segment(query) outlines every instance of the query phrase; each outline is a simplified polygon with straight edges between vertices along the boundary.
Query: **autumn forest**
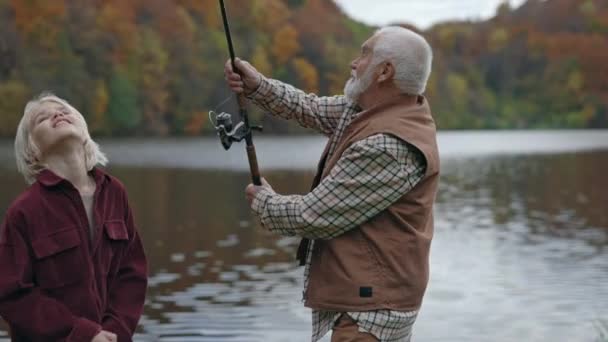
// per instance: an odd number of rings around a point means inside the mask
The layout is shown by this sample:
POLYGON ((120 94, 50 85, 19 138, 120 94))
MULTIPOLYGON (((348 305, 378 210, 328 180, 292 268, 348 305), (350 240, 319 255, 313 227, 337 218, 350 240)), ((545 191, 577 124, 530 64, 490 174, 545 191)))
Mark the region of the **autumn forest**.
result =
MULTIPOLYGON (((209 134, 212 130, 206 115, 209 109, 232 110, 231 103, 220 106, 231 95, 223 81, 223 65, 228 56, 217 0, 0 0, 0 136, 13 137, 26 100, 42 91, 49 90, 68 100, 85 115, 93 134, 105 136, 188 135, 209 134)), ((433 73, 426 93, 440 129, 579 128, 608 128, 608 0, 528 0, 523 6, 513 9, 506 3, 497 8, 495 18, 482 22, 451 22, 438 24, 422 32, 435 50, 433 73)), ((250 61, 264 74, 293 84, 307 91, 323 94, 341 93, 349 71, 349 63, 358 54, 360 44, 376 29, 349 19, 331 0, 226 0, 237 55, 250 61)), ((269 118, 252 108, 252 120, 264 124, 266 131, 273 134, 306 132, 292 124, 269 118)))

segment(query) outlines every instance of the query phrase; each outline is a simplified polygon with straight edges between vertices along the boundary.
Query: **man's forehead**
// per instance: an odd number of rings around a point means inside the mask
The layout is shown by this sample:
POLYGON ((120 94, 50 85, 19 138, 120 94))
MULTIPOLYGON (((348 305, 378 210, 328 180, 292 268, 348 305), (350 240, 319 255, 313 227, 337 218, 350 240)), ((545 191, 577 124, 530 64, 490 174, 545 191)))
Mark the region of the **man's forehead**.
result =
POLYGON ((372 36, 364 42, 361 46, 362 49, 368 48, 372 48, 374 45, 377 39, 378 39, 377 34, 375 34, 372 36))

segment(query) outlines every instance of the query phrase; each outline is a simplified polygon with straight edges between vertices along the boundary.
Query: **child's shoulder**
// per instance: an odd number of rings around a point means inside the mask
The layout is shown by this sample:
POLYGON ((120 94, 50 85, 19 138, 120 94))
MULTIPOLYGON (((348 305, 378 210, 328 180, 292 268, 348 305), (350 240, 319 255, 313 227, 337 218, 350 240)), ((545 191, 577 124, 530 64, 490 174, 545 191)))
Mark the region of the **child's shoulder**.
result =
POLYGON ((112 175, 107 171, 100 168, 95 168, 96 172, 102 177, 105 177, 106 181, 106 185, 104 185, 110 189, 110 190, 120 192, 126 192, 126 189, 123 183, 116 177, 112 175))
POLYGON ((128 206, 128 196, 127 189, 123 182, 116 177, 108 173, 107 171, 97 168, 96 171, 101 176, 106 178, 102 185, 105 190, 104 191, 114 198, 120 199, 122 204, 123 200, 128 206))
POLYGON ((19 215, 26 213, 30 211, 36 211, 36 207, 41 203, 41 196, 40 190, 37 183, 34 183, 26 188, 26 189, 15 198, 9 206, 6 213, 7 218, 14 218, 19 215))
POLYGON ((108 175, 109 181, 109 186, 111 186, 113 188, 122 192, 126 192, 126 188, 124 184, 119 179, 114 176, 110 175, 108 175))

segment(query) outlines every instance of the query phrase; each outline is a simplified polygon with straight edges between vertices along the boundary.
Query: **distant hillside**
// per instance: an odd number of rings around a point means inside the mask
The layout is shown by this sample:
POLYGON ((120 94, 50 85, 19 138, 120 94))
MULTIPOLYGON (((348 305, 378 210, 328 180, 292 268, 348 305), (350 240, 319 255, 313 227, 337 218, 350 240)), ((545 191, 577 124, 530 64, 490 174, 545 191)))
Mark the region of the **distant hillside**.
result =
POLYGON ((514 11, 505 4, 498 8, 496 18, 480 23, 449 23, 437 25, 425 33, 433 45, 436 55, 433 77, 428 93, 434 104, 434 111, 442 128, 565 128, 608 127, 608 33, 608 0, 530 0, 514 11))
MULTIPOLYGON (((224 36, 216 0, 0 0, 0 99, 0 136, 12 136, 26 100, 42 90, 51 90, 68 99, 85 114, 95 135, 195 135, 211 131, 206 116, 207 110, 213 109, 230 95, 223 81, 223 64, 227 57, 224 36)), ((495 18, 482 23, 444 23, 423 32, 435 49, 434 70, 428 92, 440 128, 471 128, 608 127, 608 2, 604 0, 531 0, 516 10, 501 5, 495 18)), ((331 0, 226 0, 237 54, 248 59, 265 74, 294 84, 304 89, 324 94, 340 92, 349 73, 348 64, 357 55, 360 45, 375 29, 349 19, 331 0)), ((272 133, 302 132, 296 125, 265 118, 266 131, 272 133)), ((262 114, 254 111, 254 120, 261 121, 262 114)))

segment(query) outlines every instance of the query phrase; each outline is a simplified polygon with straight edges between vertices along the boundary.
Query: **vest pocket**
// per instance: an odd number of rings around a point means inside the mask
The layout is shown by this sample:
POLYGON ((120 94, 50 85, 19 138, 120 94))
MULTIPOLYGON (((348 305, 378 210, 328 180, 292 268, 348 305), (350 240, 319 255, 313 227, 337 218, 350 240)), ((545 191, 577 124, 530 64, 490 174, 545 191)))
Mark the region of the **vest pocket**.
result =
POLYGON ((34 277, 37 284, 41 288, 55 288, 64 286, 75 282, 83 278, 86 273, 85 264, 80 246, 81 242, 80 236, 77 227, 70 227, 61 230, 50 235, 32 241, 32 248, 35 256, 34 267, 34 277))

